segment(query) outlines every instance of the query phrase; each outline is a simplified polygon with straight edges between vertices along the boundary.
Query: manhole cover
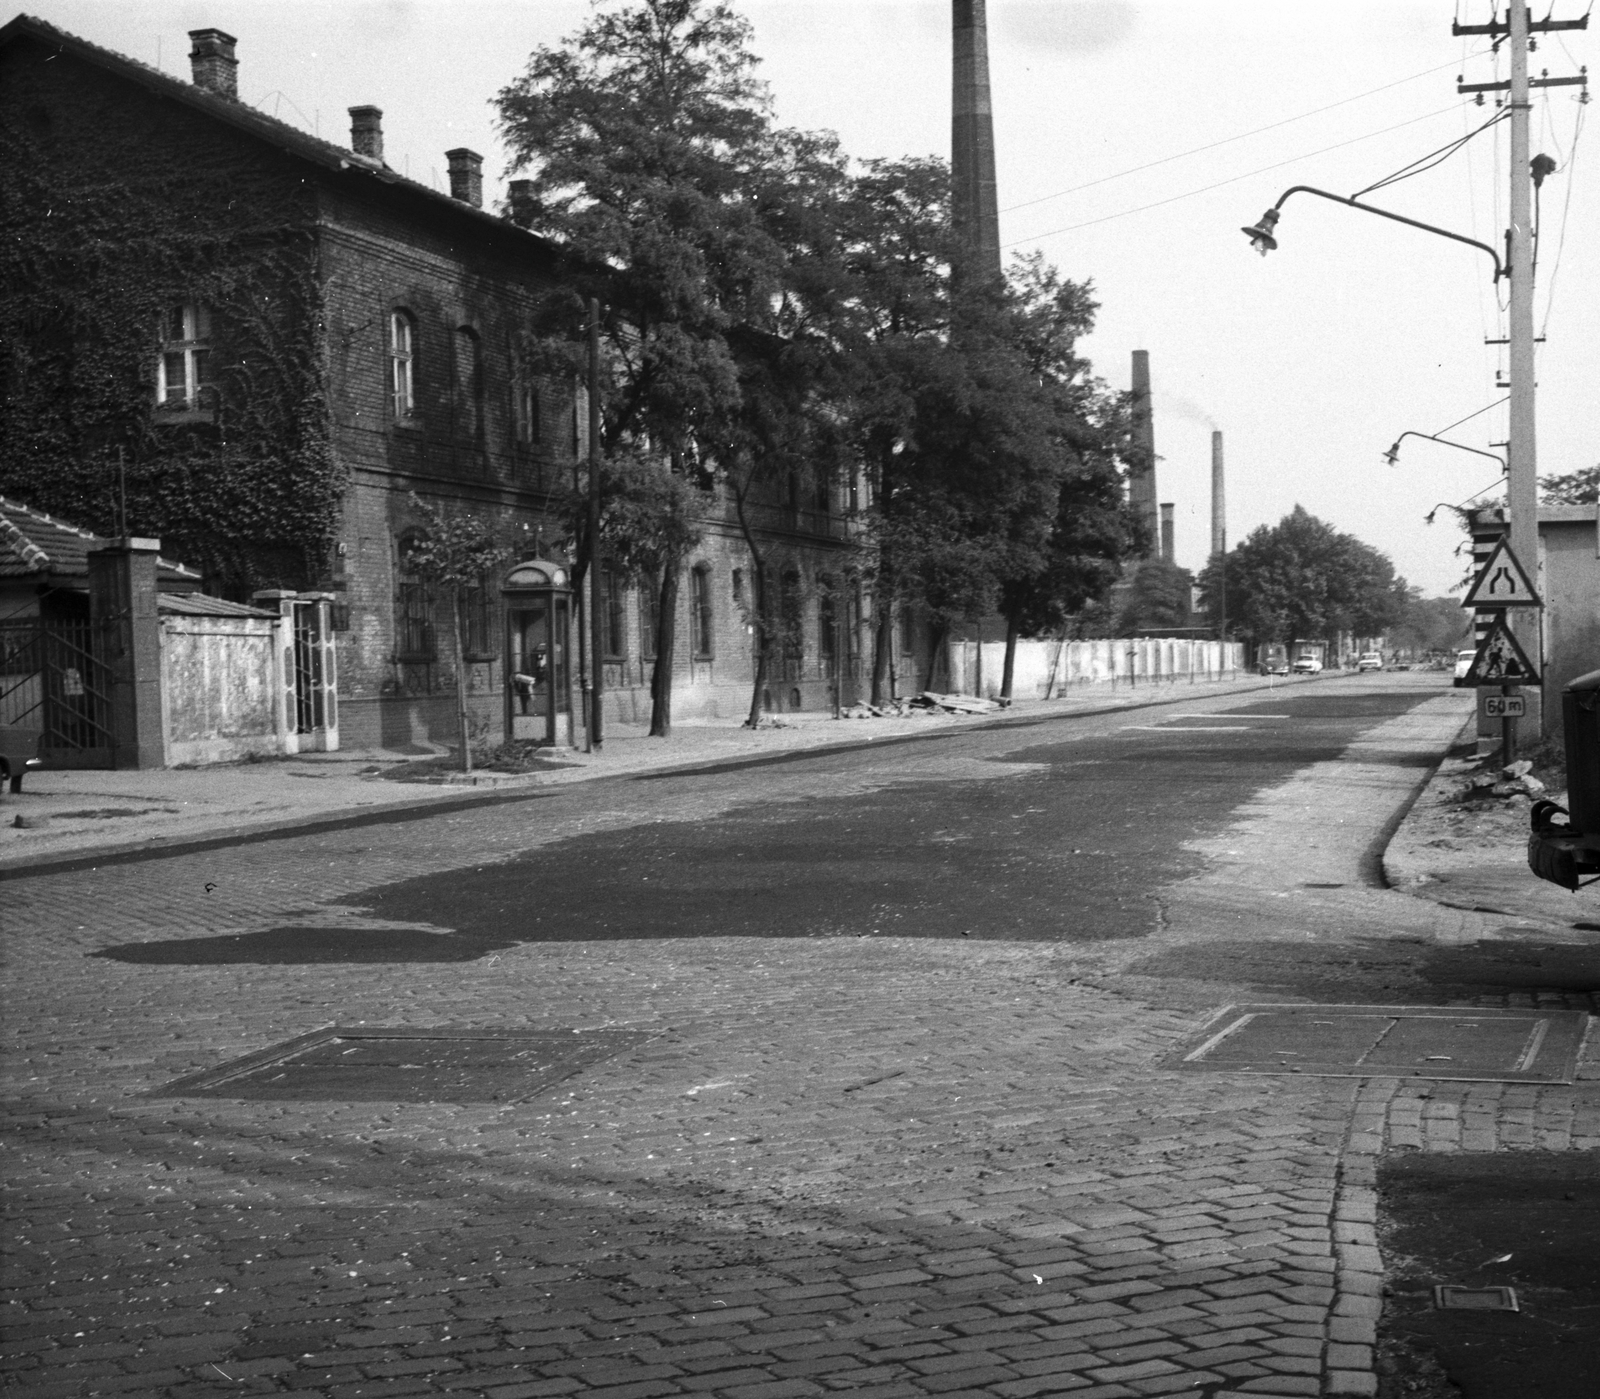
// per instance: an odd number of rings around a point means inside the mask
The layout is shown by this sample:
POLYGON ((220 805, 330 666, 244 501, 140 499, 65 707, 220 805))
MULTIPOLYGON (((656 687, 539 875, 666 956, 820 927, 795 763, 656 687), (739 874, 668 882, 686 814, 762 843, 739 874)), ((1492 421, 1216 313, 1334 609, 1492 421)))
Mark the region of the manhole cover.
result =
POLYGON ((464 1102, 511 1102, 533 1096, 592 1065, 655 1037, 649 1032, 610 1030, 514 1030, 362 1028, 330 1027, 163 1086, 152 1097, 210 1097, 248 1100, 464 1102))
POLYGON ((1588 1019, 1583 1012, 1524 1010, 1467 1010, 1437 1007, 1248 1005, 1225 1009, 1197 1038, 1166 1061, 1168 1068, 1268 1074, 1298 1073, 1315 1076, 1404 1077, 1482 1081, 1572 1083, 1588 1019))
POLYGON ((1514 1288, 1504 1286, 1468 1287, 1453 1285, 1441 1285, 1434 1288, 1434 1299, 1436 1308, 1450 1310, 1487 1310, 1516 1311, 1520 1310, 1514 1288))

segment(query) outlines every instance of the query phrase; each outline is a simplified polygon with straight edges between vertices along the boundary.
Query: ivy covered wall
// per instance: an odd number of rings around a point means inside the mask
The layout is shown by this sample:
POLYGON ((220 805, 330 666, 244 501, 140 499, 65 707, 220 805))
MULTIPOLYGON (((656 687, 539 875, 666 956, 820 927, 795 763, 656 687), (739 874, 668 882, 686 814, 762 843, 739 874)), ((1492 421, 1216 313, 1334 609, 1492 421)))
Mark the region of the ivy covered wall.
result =
POLYGON ((203 571, 209 587, 239 598, 260 587, 304 588, 324 574, 346 481, 331 446, 320 320, 314 193, 292 161, 194 111, 44 45, 24 40, 7 45, 0 62, 0 491, 100 533, 158 536, 165 552, 203 571), (157 377, 166 321, 182 302, 208 308, 209 387, 195 412, 157 407, 157 377))

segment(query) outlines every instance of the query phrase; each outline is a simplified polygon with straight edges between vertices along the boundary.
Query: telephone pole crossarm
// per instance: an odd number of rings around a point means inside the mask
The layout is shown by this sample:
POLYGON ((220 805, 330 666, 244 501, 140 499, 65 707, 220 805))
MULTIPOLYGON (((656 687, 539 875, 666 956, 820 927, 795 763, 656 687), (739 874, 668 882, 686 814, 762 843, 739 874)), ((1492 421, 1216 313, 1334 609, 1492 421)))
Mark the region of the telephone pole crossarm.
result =
MULTIPOLYGON (((1529 88, 1544 88, 1564 86, 1587 86, 1586 65, 1577 76, 1530 78, 1527 84, 1529 88)), ((1478 83, 1465 83, 1457 81, 1457 93, 1461 94, 1510 91, 1512 84, 1508 79, 1496 82, 1478 83)))
MULTIPOLYGON (((1487 24, 1479 25, 1464 25, 1457 21, 1452 24, 1452 35, 1456 37, 1469 36, 1501 36, 1510 34, 1509 22, 1494 20, 1487 24)), ((1529 21, 1526 27, 1527 32, 1531 34, 1547 32, 1581 30, 1587 29, 1589 17, 1587 13, 1577 20, 1557 20, 1529 21)))

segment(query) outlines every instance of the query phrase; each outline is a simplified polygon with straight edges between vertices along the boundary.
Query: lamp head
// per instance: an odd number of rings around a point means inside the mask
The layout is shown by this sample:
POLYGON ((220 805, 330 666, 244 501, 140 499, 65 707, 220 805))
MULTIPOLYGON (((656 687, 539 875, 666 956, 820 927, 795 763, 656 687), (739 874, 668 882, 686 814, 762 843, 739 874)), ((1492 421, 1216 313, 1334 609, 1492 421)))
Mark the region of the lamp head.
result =
POLYGON ((1279 209, 1273 208, 1266 211, 1256 225, 1244 227, 1242 230, 1250 240, 1251 244, 1263 257, 1269 252, 1277 248, 1277 244, 1273 231, 1280 217, 1279 209))
POLYGON ((1398 439, 1382 456, 1388 465, 1393 466, 1397 464, 1398 454, 1400 446, 1398 439))

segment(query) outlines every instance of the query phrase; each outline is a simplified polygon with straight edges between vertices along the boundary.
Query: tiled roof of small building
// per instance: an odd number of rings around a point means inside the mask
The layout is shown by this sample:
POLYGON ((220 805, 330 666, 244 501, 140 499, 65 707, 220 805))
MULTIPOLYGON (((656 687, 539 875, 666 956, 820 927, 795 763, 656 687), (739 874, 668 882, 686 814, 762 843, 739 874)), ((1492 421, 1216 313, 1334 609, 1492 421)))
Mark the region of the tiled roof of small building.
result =
POLYGON ((200 594, 182 594, 160 593, 158 597, 158 612, 163 615, 179 615, 236 618, 255 618, 276 619, 279 613, 221 598, 200 594))
MULTIPOLYGON (((0 496, 0 578, 57 577, 86 578, 88 573, 87 554, 113 541, 77 528, 22 503, 0 496)), ((182 564, 158 557, 157 576, 162 583, 200 583, 200 575, 182 564)))

